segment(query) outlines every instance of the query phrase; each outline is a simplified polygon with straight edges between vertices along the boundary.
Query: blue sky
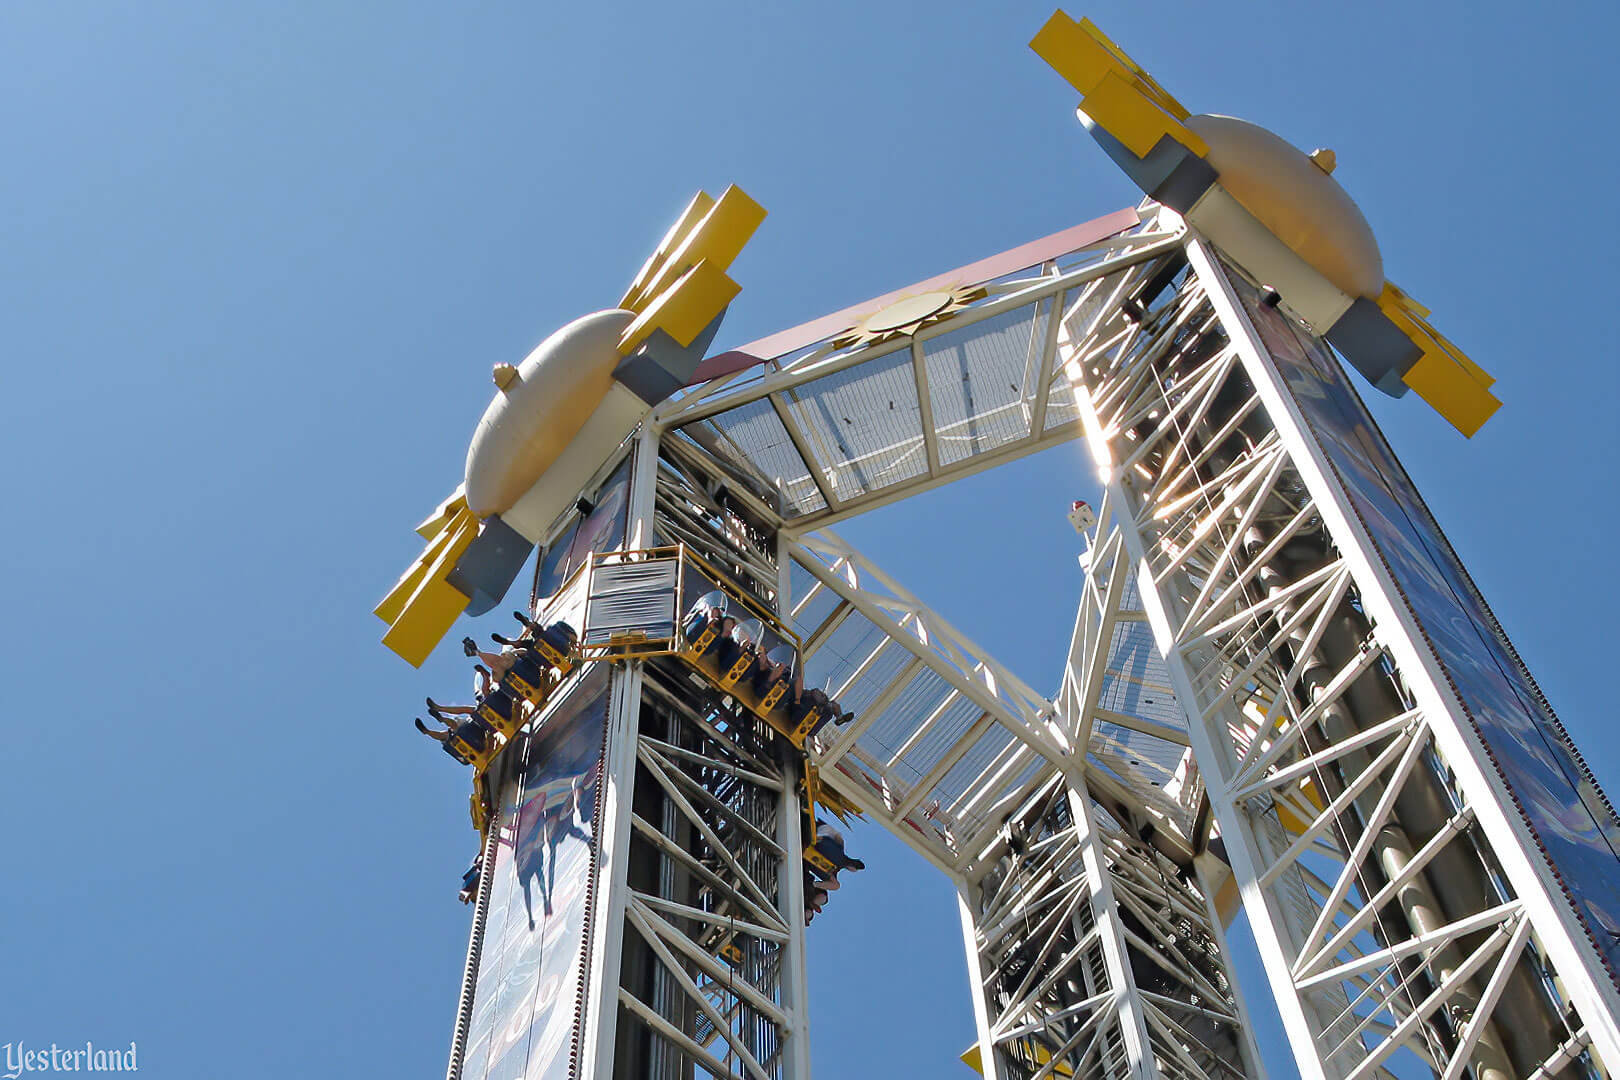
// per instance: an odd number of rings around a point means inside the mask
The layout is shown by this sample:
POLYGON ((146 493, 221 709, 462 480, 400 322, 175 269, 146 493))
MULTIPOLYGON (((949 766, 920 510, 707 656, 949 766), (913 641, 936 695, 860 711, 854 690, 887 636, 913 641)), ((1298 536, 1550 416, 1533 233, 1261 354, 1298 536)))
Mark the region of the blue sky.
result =
MULTIPOLYGON (((563 321, 611 304, 692 191, 740 183, 772 213, 732 273, 743 286, 717 345, 741 343, 1136 201, 1131 188, 1073 122, 1074 94, 1024 46, 1051 9, 1039 3, 961 5, 60 4, 1 6, 0 460, 8 506, 0 667, 15 732, 2 766, 0 1042, 140 1044, 142 1069, 158 1077, 432 1075, 444 1067, 468 918, 453 896, 472 846, 460 772, 409 729, 422 697, 462 693, 464 662, 444 655, 415 673, 380 647, 371 607, 420 546, 410 528, 456 484, 495 361, 515 361, 563 321)), ((1373 402, 1380 421, 1538 679, 1611 792, 1620 786, 1610 689, 1616 373, 1611 335, 1616 233, 1612 6, 1463 3, 1257 6, 1099 3, 1089 13, 1195 111, 1227 112, 1263 123, 1305 148, 1327 144, 1380 239, 1389 276, 1434 310, 1434 322, 1498 377, 1505 408, 1469 443, 1414 399, 1373 402)), ((1066 502, 1095 494, 1073 445, 851 523, 841 532, 1037 686, 1055 686, 1078 582, 1066 502)), ((811 929, 814 1055, 820 1075, 966 1075, 953 1058, 973 1037, 953 895, 914 857, 870 827, 850 839, 869 864, 811 929)), ((1273 1032, 1263 1032, 1276 1076, 1292 1069, 1273 1032)))

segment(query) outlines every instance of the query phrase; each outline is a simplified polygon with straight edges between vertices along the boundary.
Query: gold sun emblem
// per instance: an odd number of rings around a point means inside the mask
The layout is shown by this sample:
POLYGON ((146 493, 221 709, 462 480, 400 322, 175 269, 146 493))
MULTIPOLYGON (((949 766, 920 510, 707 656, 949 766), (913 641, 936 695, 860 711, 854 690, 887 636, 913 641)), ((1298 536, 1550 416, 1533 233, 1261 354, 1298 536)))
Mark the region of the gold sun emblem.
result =
POLYGON ((839 348, 883 342, 897 337, 913 335, 923 327, 947 318, 987 295, 983 288, 967 288, 956 286, 902 297, 879 310, 861 317, 854 325, 834 338, 832 343, 839 348))

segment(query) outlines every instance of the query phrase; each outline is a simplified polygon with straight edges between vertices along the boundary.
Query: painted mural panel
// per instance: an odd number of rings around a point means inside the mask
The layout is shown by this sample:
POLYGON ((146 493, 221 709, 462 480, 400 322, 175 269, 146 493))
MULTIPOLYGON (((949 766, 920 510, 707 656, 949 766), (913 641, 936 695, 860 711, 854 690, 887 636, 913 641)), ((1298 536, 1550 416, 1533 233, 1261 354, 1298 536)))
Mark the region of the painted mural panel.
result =
POLYGON ((534 590, 535 599, 543 602, 558 591, 592 554, 618 549, 623 543, 626 531, 631 458, 627 457, 602 485, 595 495, 590 513, 576 520, 553 539, 540 556, 534 590))
POLYGON ((595 858, 594 828, 608 700, 609 668, 594 664, 525 742, 522 763, 504 785, 495 827, 499 828, 484 941, 461 1076, 465 1080, 557 1080, 570 1076, 570 1051, 576 1025, 586 937, 589 889, 595 858))
POLYGON ((1280 312, 1259 302, 1257 292, 1232 273, 1230 278, 1308 424, 1324 450, 1457 693, 1472 723, 1534 832, 1566 894, 1614 975, 1620 954, 1620 821, 1522 663, 1331 351, 1280 312))

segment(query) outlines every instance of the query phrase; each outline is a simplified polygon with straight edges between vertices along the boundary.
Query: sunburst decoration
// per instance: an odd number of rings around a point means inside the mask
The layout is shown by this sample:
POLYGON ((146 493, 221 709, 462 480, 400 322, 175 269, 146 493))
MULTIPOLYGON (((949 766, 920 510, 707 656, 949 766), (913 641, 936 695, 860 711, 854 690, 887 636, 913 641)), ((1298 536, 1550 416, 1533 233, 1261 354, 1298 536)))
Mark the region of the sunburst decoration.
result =
POLYGON ((873 344, 916 334, 921 328, 946 319, 989 294, 983 287, 951 286, 901 297, 878 310, 862 317, 848 329, 833 338, 833 345, 839 348, 873 344))

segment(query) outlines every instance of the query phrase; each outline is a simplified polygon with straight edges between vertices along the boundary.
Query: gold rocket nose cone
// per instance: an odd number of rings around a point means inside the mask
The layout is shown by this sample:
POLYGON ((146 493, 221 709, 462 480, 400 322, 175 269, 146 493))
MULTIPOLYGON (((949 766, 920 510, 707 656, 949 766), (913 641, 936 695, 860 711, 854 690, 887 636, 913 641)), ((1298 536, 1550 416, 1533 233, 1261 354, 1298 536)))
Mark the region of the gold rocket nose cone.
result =
POLYGON ((1330 173, 1337 159, 1330 149, 1308 155, 1266 128, 1232 117, 1206 114, 1190 116, 1185 123, 1209 145, 1206 160, 1217 170, 1220 185, 1286 245, 1348 296, 1377 297, 1385 279, 1382 258, 1373 231, 1354 201, 1330 173))

